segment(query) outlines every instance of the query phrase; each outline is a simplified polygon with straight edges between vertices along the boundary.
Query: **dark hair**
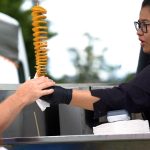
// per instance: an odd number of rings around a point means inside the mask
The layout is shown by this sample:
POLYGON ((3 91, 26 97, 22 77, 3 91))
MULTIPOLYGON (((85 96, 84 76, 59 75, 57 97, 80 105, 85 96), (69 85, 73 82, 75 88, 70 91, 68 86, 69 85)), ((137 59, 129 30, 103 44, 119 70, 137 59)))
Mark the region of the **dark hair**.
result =
POLYGON ((143 0, 142 5, 142 7, 149 6, 150 6, 150 0, 143 0))

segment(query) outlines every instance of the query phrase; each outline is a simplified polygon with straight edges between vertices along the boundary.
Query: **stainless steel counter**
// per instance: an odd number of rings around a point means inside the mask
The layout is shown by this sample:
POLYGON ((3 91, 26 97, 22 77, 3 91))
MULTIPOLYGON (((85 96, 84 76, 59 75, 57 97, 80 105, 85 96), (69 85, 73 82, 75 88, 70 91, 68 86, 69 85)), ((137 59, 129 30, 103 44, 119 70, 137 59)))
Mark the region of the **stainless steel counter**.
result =
MULTIPOLYGON (((73 88, 84 89, 88 89, 89 87, 90 86, 94 88, 105 88, 114 86, 114 85, 99 83, 67 83, 69 84, 66 83, 62 84, 56 84, 66 88, 73 88)), ((0 84, 0 91, 7 90, 7 91, 11 91, 16 90, 19 85, 20 84, 0 84)))
POLYGON ((87 142, 101 142, 124 141, 149 141, 150 144, 150 133, 145 134, 145 133, 143 134, 128 134, 110 135, 91 135, 93 134, 85 135, 78 135, 60 136, 47 136, 25 137, 20 137, 4 138, 1 140, 3 144, 10 145, 27 144, 44 144, 61 143, 70 143, 87 142))
POLYGON ((16 147, 29 149, 40 149, 45 150, 43 149, 50 150, 51 148, 54 150, 56 149, 59 150, 61 146, 61 150, 69 150, 67 149, 75 150, 73 149, 80 150, 128 150, 149 150, 150 148, 150 135, 149 133, 147 134, 132 134, 112 135, 80 135, 60 136, 50 136, 44 137, 46 136, 40 137, 29 137, 23 138, 19 137, 13 138, 6 138, 2 139, 3 145, 8 146, 10 146, 14 148, 16 147))

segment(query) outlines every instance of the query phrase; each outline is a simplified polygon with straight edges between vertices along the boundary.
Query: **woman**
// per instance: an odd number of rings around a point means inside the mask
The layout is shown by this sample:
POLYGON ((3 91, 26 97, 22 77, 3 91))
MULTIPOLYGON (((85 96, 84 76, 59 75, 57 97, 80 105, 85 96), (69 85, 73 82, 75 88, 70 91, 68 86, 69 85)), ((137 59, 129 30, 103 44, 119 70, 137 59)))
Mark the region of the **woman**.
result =
MULTIPOLYGON (((145 112, 145 113, 147 117, 150 112, 150 65, 147 65, 134 79, 127 83, 120 84, 119 86, 111 88, 106 89, 86 90, 65 89, 61 87, 57 86, 54 87, 54 93, 51 95, 49 95, 42 97, 42 99, 54 104, 58 104, 63 103, 84 108, 89 110, 93 110, 95 115, 95 117, 100 117, 101 115, 105 115, 107 111, 121 109, 125 109, 131 113, 134 112, 145 112)), ((142 4, 142 5, 139 16, 139 20, 136 22, 134 22, 137 32, 137 34, 141 43, 144 53, 146 53, 150 54, 150 1, 148 0, 144 0, 142 4)), ((150 120, 149 116, 147 119, 150 120)))

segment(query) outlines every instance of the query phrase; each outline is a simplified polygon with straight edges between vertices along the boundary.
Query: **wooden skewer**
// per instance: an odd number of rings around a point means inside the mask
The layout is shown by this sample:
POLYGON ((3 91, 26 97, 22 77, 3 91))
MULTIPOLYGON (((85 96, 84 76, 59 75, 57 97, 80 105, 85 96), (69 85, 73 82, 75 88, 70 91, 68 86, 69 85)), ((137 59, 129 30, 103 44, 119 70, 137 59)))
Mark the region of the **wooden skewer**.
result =
POLYGON ((38 136, 40 136, 40 132, 38 123, 36 113, 34 111, 34 115, 36 127, 38 136))

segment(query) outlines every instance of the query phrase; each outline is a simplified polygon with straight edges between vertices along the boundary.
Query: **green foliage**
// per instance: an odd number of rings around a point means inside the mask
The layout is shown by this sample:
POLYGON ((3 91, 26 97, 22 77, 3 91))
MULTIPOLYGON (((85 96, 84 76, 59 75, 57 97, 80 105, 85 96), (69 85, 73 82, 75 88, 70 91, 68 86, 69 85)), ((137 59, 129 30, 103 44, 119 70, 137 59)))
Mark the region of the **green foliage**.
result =
MULTIPOLYGON (((24 2, 24 0, 0 0, 0 12, 4 13, 16 19, 20 24, 22 30, 25 43, 26 50, 27 52, 27 56, 29 64, 30 72, 31 77, 33 77, 35 73, 35 67, 34 69, 35 63, 35 57, 33 45, 32 26, 32 22, 31 9, 26 10, 22 10, 21 8, 24 2)), ((51 38, 56 35, 56 33, 50 32, 49 33, 49 38, 51 38)))

